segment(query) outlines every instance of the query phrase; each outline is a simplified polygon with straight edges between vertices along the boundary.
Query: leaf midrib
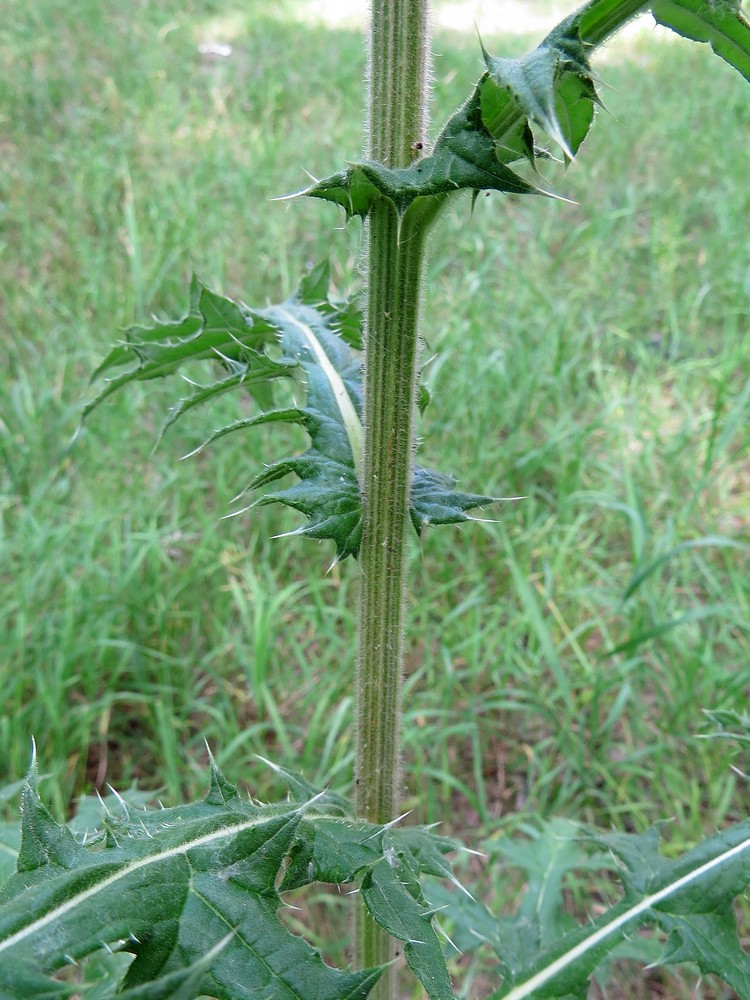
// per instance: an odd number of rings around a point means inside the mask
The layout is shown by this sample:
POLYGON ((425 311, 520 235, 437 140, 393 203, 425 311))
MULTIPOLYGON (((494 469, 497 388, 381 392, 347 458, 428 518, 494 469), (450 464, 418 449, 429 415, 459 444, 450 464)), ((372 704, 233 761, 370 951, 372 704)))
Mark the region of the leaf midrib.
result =
POLYGON ((586 953, 627 924, 640 916, 646 911, 700 878, 715 868, 734 858, 750 847, 750 836, 745 840, 678 879, 619 914, 614 920, 598 929, 578 944, 527 980, 518 985, 507 994, 497 994, 498 1000, 522 1000, 544 985, 586 953))
POLYGON ((269 822, 271 817, 263 816, 249 819, 230 827, 225 827, 171 848, 127 864, 118 871, 85 890, 77 894, 25 927, 0 942, 0 952, 7 950, 29 938, 70 911, 128 876, 153 864, 157 864, 170 858, 185 854, 192 850, 213 842, 233 836, 246 830, 269 822))
POLYGON ((341 377, 328 357, 311 327, 298 319, 282 307, 277 307, 276 312, 287 323, 298 329, 314 355, 316 360, 323 371, 330 386, 340 413, 352 454, 355 470, 360 469, 362 453, 362 426, 358 415, 341 377))

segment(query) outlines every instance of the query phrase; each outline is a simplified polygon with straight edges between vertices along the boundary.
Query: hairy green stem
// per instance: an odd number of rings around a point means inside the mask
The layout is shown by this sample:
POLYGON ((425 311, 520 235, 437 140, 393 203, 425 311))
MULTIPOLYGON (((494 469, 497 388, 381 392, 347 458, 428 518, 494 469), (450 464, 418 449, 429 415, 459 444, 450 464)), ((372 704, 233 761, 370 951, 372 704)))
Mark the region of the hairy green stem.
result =
MULTIPOLYGON (((395 817, 399 801, 401 700, 406 582, 406 540, 416 404, 419 303, 426 227, 400 219, 392 204, 384 200, 373 207, 368 222, 368 278, 365 358, 364 447, 362 475, 363 534, 360 552, 361 575, 358 622, 356 807, 358 815, 372 822, 386 823, 395 817)), ((405 166, 418 156, 426 143, 429 47, 428 38, 428 0, 373 0, 370 31, 369 156, 392 167, 405 166)), ((359 908, 355 932, 356 963, 362 967, 390 961, 395 955, 395 942, 359 908)), ((389 970, 371 996, 379 1000, 395 996, 395 969, 389 970)))
MULTIPOLYGON (((370 221, 370 269, 368 289, 368 322, 364 411, 365 429, 363 484, 364 531, 360 552, 359 652, 357 676, 357 734, 356 799, 357 814, 371 822, 384 823, 394 818, 398 808, 400 776, 400 738, 406 578, 406 544, 416 401, 419 296, 424 248, 424 229, 404 226, 391 206, 382 205, 372 213, 370 221)), ((390 960, 394 956, 390 937, 361 912, 358 930, 358 960, 365 966, 390 960)), ((393 995, 385 985, 376 997, 393 995)))
POLYGON ((418 157, 421 146, 425 141, 428 113, 429 61, 428 0, 372 0, 370 32, 368 112, 369 124, 369 157, 391 167, 405 166, 418 157))
POLYGON ((424 246, 423 229, 406 230, 391 207, 373 213, 370 224, 371 249, 376 247, 380 266, 371 268, 368 290, 368 311, 371 318, 366 352, 364 481, 364 529, 360 555, 361 571, 359 620, 357 802, 358 815, 374 822, 386 822, 395 817, 399 797, 398 756, 406 574, 405 560, 416 393, 419 294, 424 246))

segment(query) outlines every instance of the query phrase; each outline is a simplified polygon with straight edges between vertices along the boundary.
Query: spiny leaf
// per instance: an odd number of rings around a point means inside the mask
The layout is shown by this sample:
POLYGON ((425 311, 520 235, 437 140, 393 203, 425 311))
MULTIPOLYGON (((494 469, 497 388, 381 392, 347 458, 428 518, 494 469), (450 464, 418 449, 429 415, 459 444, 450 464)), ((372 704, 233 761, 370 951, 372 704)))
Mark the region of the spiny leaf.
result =
POLYGON ((327 815, 338 815, 349 818, 353 816, 352 806, 347 799, 327 789, 323 792, 299 774, 264 758, 258 757, 281 777, 287 786, 291 801, 300 804, 309 804, 313 802, 316 810, 323 812, 327 815))
POLYGON ((659 834, 656 828, 643 835, 588 835, 592 846, 612 853, 623 888, 622 899, 603 914, 552 939, 540 933, 545 893, 552 887, 546 879, 534 886, 532 877, 522 911, 514 918, 499 918, 494 929, 485 911, 477 925, 484 939, 495 949, 504 973, 503 987, 492 995, 492 1000, 521 1000, 525 998, 550 998, 585 997, 590 978, 601 961, 638 928, 653 925, 668 938, 658 963, 695 962, 704 973, 717 975, 742 996, 750 995, 750 958, 740 945, 731 901, 750 883, 750 820, 712 837, 676 860, 665 859, 658 850, 659 834))
POLYGON ((289 787, 293 802, 263 806, 241 798, 211 759, 210 789, 203 801, 169 809, 149 810, 122 800, 117 810, 104 810, 103 827, 83 841, 56 825, 38 799, 33 768, 24 789, 27 828, 33 832, 34 848, 26 851, 32 865, 12 876, 0 895, 0 998, 69 997, 76 989, 51 978, 61 967, 112 951, 133 961, 116 963, 125 975, 119 995, 137 1000, 189 1000, 206 993, 221 1000, 246 1000, 262 995, 270 1000, 363 1000, 381 975, 381 967, 353 973, 328 967, 308 944, 287 930, 275 914, 281 903, 276 886, 286 891, 317 881, 346 882, 362 879, 362 894, 374 918, 404 941, 406 961, 434 1000, 453 1000, 450 982, 433 924, 433 912, 422 893, 421 880, 426 873, 454 879, 446 855, 459 845, 426 829, 366 824, 351 817, 348 804, 337 795, 317 789, 298 774, 273 765, 289 787), (60 864, 60 844, 73 845, 60 864))
POLYGON ((26 962, 15 962, 11 965, 0 960, 0 1000, 62 1000, 78 993, 78 988, 73 985, 57 981, 38 972, 33 966, 26 962))
POLYGON ((436 524, 450 524, 473 520, 467 511, 497 502, 497 498, 491 498, 485 495, 463 493, 456 490, 456 481, 453 477, 433 470, 416 467, 413 472, 411 494, 410 517, 416 533, 420 535, 424 527, 436 524))
MULTIPOLYGON (((281 902, 275 887, 281 869, 298 836, 307 805, 260 806, 241 800, 215 769, 209 794, 202 802, 170 809, 149 810, 127 807, 121 816, 108 816, 105 834, 84 845, 55 825, 40 802, 32 779, 26 785, 24 807, 24 838, 31 837, 32 846, 21 850, 24 867, 5 884, 0 895, 0 983, 9 996, 46 996, 47 978, 68 963, 82 960, 105 946, 135 955, 123 985, 134 997, 168 996, 168 985, 188 996, 206 993, 224 1000, 240 1000, 260 995, 287 1000, 328 1000, 364 998, 380 974, 379 968, 353 973, 328 967, 308 944, 285 929, 276 912, 281 902)), ((68 995, 60 984, 49 987, 49 996, 68 995)), ((311 815, 305 821, 304 831, 315 823, 311 815)))
POLYGON ((306 837, 300 838, 291 853, 282 888, 291 889, 316 881, 339 883, 347 880, 345 872, 373 867, 385 857, 393 860, 398 856, 418 875, 431 875, 457 882, 446 855, 461 848, 455 840, 435 835, 432 831, 413 827, 371 828, 368 835, 364 823, 358 823, 349 817, 332 818, 326 817, 315 822, 306 837))
MULTIPOLYGON (((297 298, 262 311, 263 318, 277 329, 283 355, 296 361, 297 369, 305 375, 306 406, 259 414, 244 426, 282 420, 303 426, 310 437, 311 446, 304 454, 274 463, 251 483, 250 490, 258 490, 292 472, 300 481, 287 489, 265 492, 259 503, 279 502, 303 512, 310 520, 298 533, 321 539, 334 539, 340 559, 357 552, 361 533, 361 505, 357 469, 361 461, 362 439, 361 414, 361 364, 346 343, 334 331, 321 311, 297 298)), ((241 426, 241 422, 224 429, 233 430, 241 426)))
POLYGON ((566 162, 573 159, 590 130, 599 101, 589 61, 592 52, 631 19, 650 8, 657 20, 685 37, 711 44, 714 51, 750 80, 750 25, 742 14, 740 0, 592 0, 553 29, 537 48, 521 59, 497 58, 483 50, 487 69, 463 106, 448 119, 431 150, 408 167, 392 169, 366 159, 314 184, 300 194, 334 202, 344 208, 348 218, 357 215, 365 218, 375 203, 383 198, 391 202, 402 216, 410 212, 416 224, 426 225, 435 219, 450 196, 459 191, 496 191, 518 194, 548 194, 509 168, 509 164, 525 159, 535 166, 538 159, 550 157, 548 151, 535 143, 534 128, 541 128, 563 152, 566 162))
POLYGON ((532 141, 531 123, 538 125, 559 145, 567 159, 572 160, 587 134, 593 118, 594 106, 598 102, 585 47, 581 40, 576 16, 563 21, 537 49, 521 59, 494 58, 485 53, 488 75, 482 86, 482 111, 484 124, 498 143, 498 156, 508 162, 517 158, 519 151, 532 160, 536 154, 532 141), (522 135, 524 144, 519 148, 519 139, 522 135), (519 132, 519 118, 523 123, 519 132))
POLYGON ((324 315, 332 329, 354 350, 362 350, 363 313, 357 297, 341 298, 332 297, 330 291, 330 268, 327 261, 323 261, 310 271, 301 282, 298 297, 304 304, 312 306, 324 315))
MULTIPOLYGON (((116 347, 98 371, 136 364, 114 379, 86 409, 87 413, 114 390, 129 382, 174 374, 193 361, 218 363, 223 376, 198 388, 171 408, 164 430, 190 410, 234 389, 250 389, 260 410, 214 431, 201 447, 236 431, 282 422, 300 425, 309 435, 310 447, 303 453, 274 462, 253 479, 245 492, 264 491, 254 505, 280 503, 302 512, 309 520, 294 533, 335 541, 338 559, 358 553, 362 529, 362 507, 358 476, 362 447, 362 364, 354 348, 361 344, 361 313, 355 302, 330 297, 328 265, 321 265, 305 278, 297 294, 282 304, 259 309, 236 305, 194 281, 189 314, 180 321, 129 331, 129 344, 116 347), (304 381, 305 404, 274 408, 269 388, 281 378, 304 381), (268 488, 292 473, 299 481, 283 488, 268 488), (259 398, 258 387, 269 389, 269 399, 259 398)), ((413 476, 411 520, 418 534, 426 525, 454 523, 470 519, 467 510, 494 502, 492 497, 458 492, 453 478, 417 467, 413 476)))
POLYGON ((575 920, 565 907, 566 878, 574 871, 612 869, 616 866, 611 856, 602 852, 592 853, 589 842, 584 839, 582 828, 567 819, 552 819, 537 827, 524 827, 525 836, 506 836, 486 842, 483 846, 493 865, 499 859, 504 867, 521 869, 527 880, 515 917, 495 917, 483 903, 465 894, 456 894, 440 883, 430 884, 426 893, 434 903, 447 908, 449 917, 455 924, 450 937, 462 952, 468 952, 488 943, 496 950, 531 957, 575 928, 575 920))
POLYGON ((486 845, 492 857, 499 856, 506 865, 523 870, 528 880, 517 914, 535 927, 537 947, 547 946, 571 929, 572 918, 562 908, 564 878, 572 871, 592 870, 615 867, 611 858, 601 852, 593 855, 583 840, 582 829, 573 822, 562 819, 553 819, 542 826, 540 830, 530 829, 527 838, 504 838, 494 845, 486 845))
POLYGON ((588 132, 598 100, 588 65, 587 56, 574 18, 568 19, 536 50, 523 60, 497 59, 485 54, 488 72, 484 74, 465 104, 447 121, 431 152, 408 167, 391 169, 367 160, 314 184, 302 194, 335 202, 344 208, 348 218, 356 214, 365 218, 373 204, 382 197, 392 202, 402 216, 419 200, 433 205, 432 215, 436 215, 446 198, 455 192, 489 190, 518 194, 548 194, 510 169, 509 163, 525 157, 533 163, 543 152, 536 148, 530 122, 540 125, 561 146, 567 158, 572 158, 588 132))
MULTIPOLYGON (((431 875, 457 882, 446 856, 461 847, 454 839, 436 835, 430 829, 402 827, 395 823, 374 827, 352 819, 321 817, 310 823, 304 836, 299 836, 290 854, 282 889, 295 889, 314 881, 341 883, 349 880, 351 871, 362 872, 361 895, 374 920, 395 937, 404 942, 404 955, 408 966, 434 1000, 453 1000, 453 994, 440 943, 434 927, 434 911, 423 894, 420 883, 424 875, 431 875)), ((298 779, 293 775, 292 788, 298 779)), ((303 818, 301 828, 308 822, 303 818)))
MULTIPOLYGON (((574 16, 577 20, 582 42, 593 49, 604 42, 633 19, 649 9, 649 3, 642 0, 589 0, 574 16)), ((559 29, 555 28, 552 33, 559 29)))
POLYGON ((312 824, 306 835, 298 838, 291 852, 281 887, 282 891, 293 890, 317 881, 339 884, 350 881, 352 872, 370 868, 383 856, 382 829, 367 828, 365 824, 350 820, 321 819, 312 824))
POLYGON ((435 912, 423 893, 421 882, 424 874, 438 875, 456 881, 445 855, 461 846, 452 839, 437 836, 427 829, 391 827, 383 831, 382 854, 362 879, 361 890, 366 906, 376 922, 404 944, 404 956, 409 967, 422 984, 431 1000, 453 1000, 453 991, 434 924, 435 912))
POLYGON ((15 871, 20 845, 20 827, 18 823, 4 822, 0 824, 0 885, 15 871))
POLYGON ((16 865, 16 870, 30 878, 39 869, 50 866, 59 869, 69 869, 76 864, 79 848, 72 833, 65 827, 59 826, 41 802, 38 794, 36 764, 34 760, 27 777, 22 794, 22 804, 21 843, 16 865))
POLYGON ((453 838, 441 836, 428 829, 417 827, 408 827, 392 826, 385 838, 386 849, 391 849, 408 862, 412 870, 452 881, 455 886, 459 884, 453 872, 452 866, 446 859, 446 855, 461 849, 461 844, 453 838))
POLYGON ((743 16, 740 0, 654 0, 651 5, 652 13, 658 22, 689 39, 709 43, 715 52, 750 81, 750 22, 743 16))
POLYGON ((231 941, 233 934, 230 933, 202 956, 186 968, 166 975, 141 985, 117 993, 118 1000, 193 1000, 202 994, 202 983, 222 951, 231 941))
POLYGON ((398 857, 381 859, 362 879, 361 892, 367 908, 377 923, 404 944, 404 955, 411 970, 422 984, 431 1000, 455 1000, 443 955, 441 945, 433 926, 432 913, 420 890, 418 881, 408 867, 398 857))
POLYGON ((516 915, 495 917, 485 905, 465 895, 451 892, 442 884, 429 884, 426 890, 433 903, 445 907, 446 919, 455 922, 450 935, 462 952, 487 944, 496 954, 504 974, 503 987, 492 995, 494 1000, 586 998, 592 975, 605 985, 611 960, 628 956, 650 966, 694 961, 704 973, 716 973, 745 997, 750 980, 750 959, 740 947, 731 899, 741 894, 750 880, 750 820, 719 834, 672 862, 660 855, 658 827, 638 836, 626 834, 598 835, 563 820, 553 820, 538 830, 528 830, 528 840, 507 837, 484 844, 493 865, 499 857, 505 865, 522 869, 528 880, 516 915), (609 911, 582 927, 565 908, 565 880, 569 873, 594 870, 618 874, 623 887, 622 898, 609 911), (656 936, 644 936, 633 932, 650 925, 662 932, 663 947, 656 936))
POLYGON ((307 196, 332 201, 344 207, 348 218, 354 215, 366 217, 373 203, 382 197, 391 201, 402 216, 419 199, 427 199, 437 207, 451 194, 464 190, 490 190, 519 194, 547 194, 512 171, 496 156, 496 142, 482 120, 480 85, 478 86, 464 106, 450 118, 437 140, 433 152, 408 167, 391 169, 372 161, 365 161, 318 182, 301 193, 307 196))
POLYGON ((157 322, 151 327, 132 327, 125 331, 125 343, 116 346, 94 372, 93 381, 112 369, 137 364, 122 374, 109 380, 106 386, 83 410, 83 419, 107 397, 125 384, 167 376, 176 372, 189 362, 210 360, 218 363, 231 374, 227 380, 198 388, 196 394, 176 404, 176 412, 167 420, 167 426, 192 407, 239 385, 245 386, 252 392, 255 386, 275 378, 291 376, 294 365, 292 360, 276 360, 266 352, 277 343, 277 331, 259 316, 247 314, 234 302, 212 292, 194 278, 191 288, 191 303, 189 312, 179 320, 172 322, 157 322))

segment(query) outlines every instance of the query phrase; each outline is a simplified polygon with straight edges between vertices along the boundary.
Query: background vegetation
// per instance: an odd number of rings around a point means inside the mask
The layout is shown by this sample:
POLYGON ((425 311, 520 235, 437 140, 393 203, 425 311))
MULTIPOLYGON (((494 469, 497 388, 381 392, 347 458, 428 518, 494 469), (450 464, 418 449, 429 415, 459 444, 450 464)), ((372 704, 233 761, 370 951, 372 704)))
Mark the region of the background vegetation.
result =
MULTIPOLYGON (((312 203, 277 205, 268 200, 304 185, 304 168, 321 177, 361 149, 363 45, 360 30, 326 26, 302 2, 221 4, 214 0, 141 0, 130 5, 12 0, 0 36, 0 294, 6 362, 0 371, 0 686, 0 771, 9 781, 25 773, 33 733, 47 778, 42 793, 65 816, 82 793, 136 782, 170 802, 200 792, 207 739, 227 777, 263 795, 270 778, 253 760, 259 752, 344 788, 351 779, 352 566, 330 567, 330 549, 271 536, 297 523, 274 509, 221 521, 259 463, 281 453, 270 432, 230 438, 192 460, 176 462, 232 414, 233 401, 188 418, 150 455, 173 389, 156 386, 115 396, 74 440, 88 375, 123 325, 184 309, 190 269, 212 286, 257 305, 290 294, 301 271, 329 255, 341 290, 348 290, 359 241, 353 229, 330 234, 335 209, 312 203), (200 50, 218 41, 232 46, 227 57, 200 50)), ((454 472, 465 489, 527 498, 501 507, 498 521, 428 534, 413 550, 414 595, 405 745, 406 801, 418 822, 444 821, 476 842, 488 823, 504 831, 554 813, 637 830, 665 817, 676 849, 743 813, 750 802, 727 741, 698 738, 714 730, 704 709, 745 709, 750 688, 750 503, 750 437, 748 104, 742 79, 698 48, 639 33, 598 61, 609 110, 566 177, 550 168, 549 182, 578 205, 492 196, 451 216, 434 239, 425 327, 428 384, 435 397, 421 424, 424 463, 454 472)), ((435 121, 482 70, 475 35, 436 33, 435 121)), ((541 35, 500 37, 482 30, 486 47, 520 55, 541 35)), ((549 3, 526 3, 542 17, 549 3)))

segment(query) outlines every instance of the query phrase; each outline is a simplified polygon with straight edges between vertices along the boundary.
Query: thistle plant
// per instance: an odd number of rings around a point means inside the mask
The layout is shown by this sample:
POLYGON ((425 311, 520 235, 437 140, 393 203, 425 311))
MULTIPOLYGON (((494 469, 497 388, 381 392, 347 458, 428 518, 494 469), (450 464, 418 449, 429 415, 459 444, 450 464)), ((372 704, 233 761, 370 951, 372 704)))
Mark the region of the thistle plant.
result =
POLYGON ((73 996, 79 987, 55 973, 98 958, 110 964, 112 996, 194 998, 395 998, 400 957, 431 998, 446 1000, 455 994, 439 929, 447 924, 462 951, 483 947, 495 962, 494 998, 583 997, 598 967, 642 926, 654 926, 667 938, 659 962, 691 961, 750 999, 750 958, 740 945, 732 905, 750 881, 750 820, 742 821, 675 859, 661 856, 658 831, 602 834, 565 824, 553 825, 514 857, 529 879, 516 916, 498 916, 457 882, 450 859, 462 845, 399 820, 399 746, 409 531, 468 520, 499 499, 458 490, 452 477, 415 462, 415 419, 428 398, 420 383, 419 317, 425 256, 431 230, 457 197, 489 192, 554 197, 534 174, 540 160, 574 161, 601 103, 591 61, 597 47, 645 9, 679 35, 705 43, 750 81, 750 28, 736 0, 593 0, 565 19, 524 59, 500 58, 482 49, 486 71, 430 142, 428 0, 373 0, 369 46, 367 156, 299 194, 328 201, 365 221, 365 293, 361 300, 334 297, 325 263, 306 274, 291 299, 258 308, 224 299, 194 279, 184 317, 130 330, 95 372, 109 379, 86 413, 126 383, 169 376, 196 362, 206 363, 207 381, 173 406, 165 425, 231 391, 251 394, 254 412, 210 434, 206 444, 231 433, 283 422, 301 426, 310 440, 306 452, 276 461, 245 485, 250 504, 286 504, 307 518, 295 533, 334 544, 336 560, 356 559, 359 575, 355 790, 353 802, 310 785, 302 776, 271 763, 289 788, 286 802, 268 805, 241 796, 212 763, 204 800, 157 810, 120 800, 105 804, 98 830, 84 841, 52 819, 38 795, 34 760, 23 790, 22 840, 17 867, 0 894, 0 995, 13 998, 73 996), (334 968, 278 918, 282 894, 314 882, 354 885, 354 970, 334 968), (619 899, 583 925, 563 912, 564 873, 586 864, 604 869, 622 886, 619 899), (304 387, 304 403, 275 401, 288 383, 304 387))

